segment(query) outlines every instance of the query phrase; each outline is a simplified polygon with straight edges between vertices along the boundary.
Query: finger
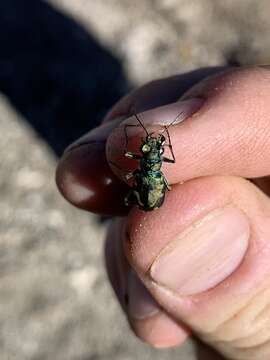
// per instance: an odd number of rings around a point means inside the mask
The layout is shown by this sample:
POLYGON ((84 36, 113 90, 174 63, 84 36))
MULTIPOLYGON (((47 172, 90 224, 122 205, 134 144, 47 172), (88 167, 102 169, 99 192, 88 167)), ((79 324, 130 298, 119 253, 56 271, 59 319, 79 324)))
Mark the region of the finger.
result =
POLYGON ((183 74, 169 77, 152 81, 134 90, 115 104, 111 110, 109 111, 104 120, 106 122, 119 117, 125 118, 129 115, 132 115, 134 111, 137 113, 142 112, 177 101, 179 97, 191 88, 195 84, 199 82, 203 79, 229 69, 228 67, 211 67, 207 68, 203 68, 183 74))
POLYGON ((135 108, 138 111, 142 111, 174 101, 182 95, 190 86, 194 85, 197 81, 214 72, 220 71, 220 68, 208 68, 177 76, 171 78, 154 81, 134 91, 121 100, 114 107, 105 120, 111 122, 100 126, 87 134, 73 144, 68 147, 59 162, 56 174, 56 182, 60 191, 65 198, 74 205, 80 208, 93 212, 110 215, 122 215, 127 213, 127 209, 124 205, 124 196, 128 190, 125 186, 113 173, 108 165, 105 154, 105 145, 107 138, 114 128, 118 126, 122 121, 130 115, 131 108, 135 108))
POLYGON ((188 329, 177 323, 166 314, 156 302, 131 268, 128 263, 123 254, 122 239, 124 235, 124 219, 117 219, 111 225, 109 229, 106 244, 105 255, 108 274, 113 288, 120 304, 127 317, 132 329, 139 338, 151 345, 159 348, 180 345, 185 341, 189 333, 188 329))
POLYGON ((270 229, 270 206, 269 199, 251 183, 240 178, 219 176, 201 178, 189 181, 182 185, 175 185, 163 206, 157 212, 146 213, 133 208, 128 218, 125 247, 125 251, 130 263, 155 299, 176 321, 180 320, 189 326, 196 335, 230 359, 248 359, 264 360, 270 358, 270 265, 269 261, 270 255, 269 237, 270 229))
MULTIPOLYGON (((163 125, 174 119, 183 109, 183 103, 189 100, 190 108, 183 111, 194 115, 180 117, 177 123, 171 126, 169 130, 177 165, 164 164, 165 172, 171 184, 197 177, 209 175, 224 174, 234 175, 251 178, 265 176, 270 174, 270 124, 269 120, 270 104, 270 70, 263 67, 258 67, 251 69, 235 69, 204 80, 193 88, 178 102, 138 114, 141 120, 150 130, 154 125, 158 130, 163 125), (195 108, 195 115, 192 107, 199 97, 205 99, 199 110, 195 108)), ((136 166, 131 160, 126 160, 123 155, 126 140, 123 128, 125 124, 136 123, 135 119, 130 118, 124 122, 112 132, 107 141, 107 158, 117 163, 127 171, 136 166)), ((145 137, 145 131, 140 127, 130 129, 128 139, 129 151, 138 151, 141 137, 145 137)))
POLYGON ((56 174, 56 183, 60 192, 69 202, 78 207, 96 213, 101 213, 107 215, 116 214, 123 215, 127 212, 127 208, 125 208, 123 199, 129 188, 113 174, 107 162, 105 155, 105 145, 106 139, 111 130, 120 120, 116 120, 94 130, 86 137, 73 144, 66 150, 58 164, 56 174))

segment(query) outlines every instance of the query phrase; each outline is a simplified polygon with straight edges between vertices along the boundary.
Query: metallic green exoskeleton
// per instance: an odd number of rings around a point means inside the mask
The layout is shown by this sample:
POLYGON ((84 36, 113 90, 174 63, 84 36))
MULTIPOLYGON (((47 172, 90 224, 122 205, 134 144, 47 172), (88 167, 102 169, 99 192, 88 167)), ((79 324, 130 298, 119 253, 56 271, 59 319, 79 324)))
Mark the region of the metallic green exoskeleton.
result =
MULTIPOLYGON (((165 197, 166 190, 170 190, 170 186, 167 180, 161 170, 162 162, 175 163, 175 157, 172 148, 171 141, 167 126, 164 126, 164 130, 167 134, 169 144, 166 144, 166 138, 161 132, 155 136, 147 131, 145 127, 136 114, 134 115, 147 134, 143 140, 140 149, 141 154, 136 154, 131 152, 125 151, 125 156, 132 159, 139 160, 139 168, 132 172, 126 175, 127 180, 133 179, 132 188, 125 199, 125 203, 127 206, 134 205, 138 206, 141 210, 150 211, 157 209, 163 204, 165 197), (172 156, 171 160, 163 155, 166 146, 168 146, 172 156)), ((127 142, 127 128, 131 126, 139 126, 137 125, 125 125, 124 129, 127 142)))

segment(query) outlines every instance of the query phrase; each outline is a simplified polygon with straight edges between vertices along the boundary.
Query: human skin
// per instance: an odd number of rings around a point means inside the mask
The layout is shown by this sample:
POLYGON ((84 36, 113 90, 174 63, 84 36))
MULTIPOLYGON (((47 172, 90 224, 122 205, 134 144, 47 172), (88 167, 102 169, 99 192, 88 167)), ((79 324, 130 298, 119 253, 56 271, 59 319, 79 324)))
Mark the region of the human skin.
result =
MULTIPOLYGON (((59 189, 66 199, 76 206, 86 210, 106 214, 116 215, 109 229, 106 244, 106 260, 109 277, 118 299, 136 335, 153 346, 160 347, 170 347, 182 344, 189 335, 194 335, 229 359, 266 360, 270 359, 270 202, 269 198, 270 152, 270 72, 267 66, 254 68, 204 69, 191 73, 153 82, 135 90, 117 103, 104 119, 104 124, 89 133, 68 148, 58 165, 56 179, 59 189), (173 188, 167 193, 164 205, 158 210, 146 213, 136 208, 126 209, 122 203, 128 187, 123 181, 123 174, 139 166, 133 159, 124 159, 124 142, 123 124, 135 122, 130 113, 136 111, 146 126, 157 130, 168 121, 184 110, 185 116, 169 128, 176 160, 176 164, 164 164, 163 171, 173 188), (108 162, 116 163, 117 167, 109 166, 108 162), (95 173, 90 173, 95 165, 95 173)), ((146 136, 139 127, 129 133, 129 150, 137 152, 141 137, 146 136)))

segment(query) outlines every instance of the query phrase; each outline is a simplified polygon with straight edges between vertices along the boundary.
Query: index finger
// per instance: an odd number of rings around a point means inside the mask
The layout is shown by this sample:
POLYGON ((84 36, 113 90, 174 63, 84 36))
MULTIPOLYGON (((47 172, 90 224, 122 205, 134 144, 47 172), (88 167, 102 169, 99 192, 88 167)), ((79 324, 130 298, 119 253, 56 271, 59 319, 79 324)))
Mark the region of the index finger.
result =
MULTIPOLYGON (((91 131, 68 147, 59 162, 56 173, 56 181, 59 190, 68 201, 79 208, 97 213, 109 215, 123 215, 127 213, 128 209, 124 204, 124 198, 128 191, 127 186, 115 176, 109 167, 105 154, 105 144, 108 137, 111 133, 123 119, 129 116, 131 107, 135 107, 138 112, 145 111, 166 104, 176 101, 179 97, 193 85, 205 77, 224 69, 222 68, 205 68, 193 72, 151 82, 135 90, 119 101, 112 109, 106 117, 105 124, 91 131)), ((120 149, 119 154, 124 157, 120 149)))
MULTIPOLYGON (((270 73, 267 67, 258 67, 245 69, 233 69, 202 81, 186 93, 180 100, 196 98, 204 99, 202 106, 191 116, 170 127, 170 135, 176 160, 176 165, 170 165, 164 164, 165 173, 170 183, 176 183, 201 176, 214 175, 234 175, 251 178, 269 175, 270 169, 270 73)), ((123 129, 124 124, 135 123, 133 119, 128 119, 112 132, 107 141, 107 156, 108 160, 116 163, 122 168, 127 171, 134 166, 132 162, 124 160, 125 135, 123 129)), ((172 104, 144 112, 139 114, 141 120, 146 126, 154 129, 168 123, 168 118, 172 120, 183 108, 183 100, 172 104)), ((145 136, 144 130, 139 127, 129 133, 128 141, 131 151, 135 149, 140 141, 140 137, 145 136)))

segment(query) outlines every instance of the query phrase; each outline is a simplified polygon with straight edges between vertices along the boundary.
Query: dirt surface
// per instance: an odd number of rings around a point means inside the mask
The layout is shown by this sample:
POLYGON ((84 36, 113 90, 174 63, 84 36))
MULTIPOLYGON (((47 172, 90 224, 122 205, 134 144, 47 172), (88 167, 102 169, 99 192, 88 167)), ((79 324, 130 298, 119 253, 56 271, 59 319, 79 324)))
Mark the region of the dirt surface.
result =
POLYGON ((266 1, 238 0, 224 2, 171 0, 109 0, 90 1, 82 0, 53 0, 49 2, 12 0, 7 4, 0 4, 0 26, 5 27, 0 36, 3 51, 0 55, 0 119, 1 132, 0 151, 0 277, 0 340, 1 360, 99 360, 104 359, 207 360, 208 355, 188 342, 180 349, 166 350, 154 350, 134 338, 114 297, 107 280, 103 265, 103 241, 107 225, 96 216, 74 209, 61 198, 55 187, 54 174, 57 158, 67 144, 88 129, 96 125, 109 107, 131 87, 152 79, 208 65, 268 63, 270 54, 269 19, 270 2, 266 1), (95 71, 97 60, 103 64, 99 72, 95 71))

